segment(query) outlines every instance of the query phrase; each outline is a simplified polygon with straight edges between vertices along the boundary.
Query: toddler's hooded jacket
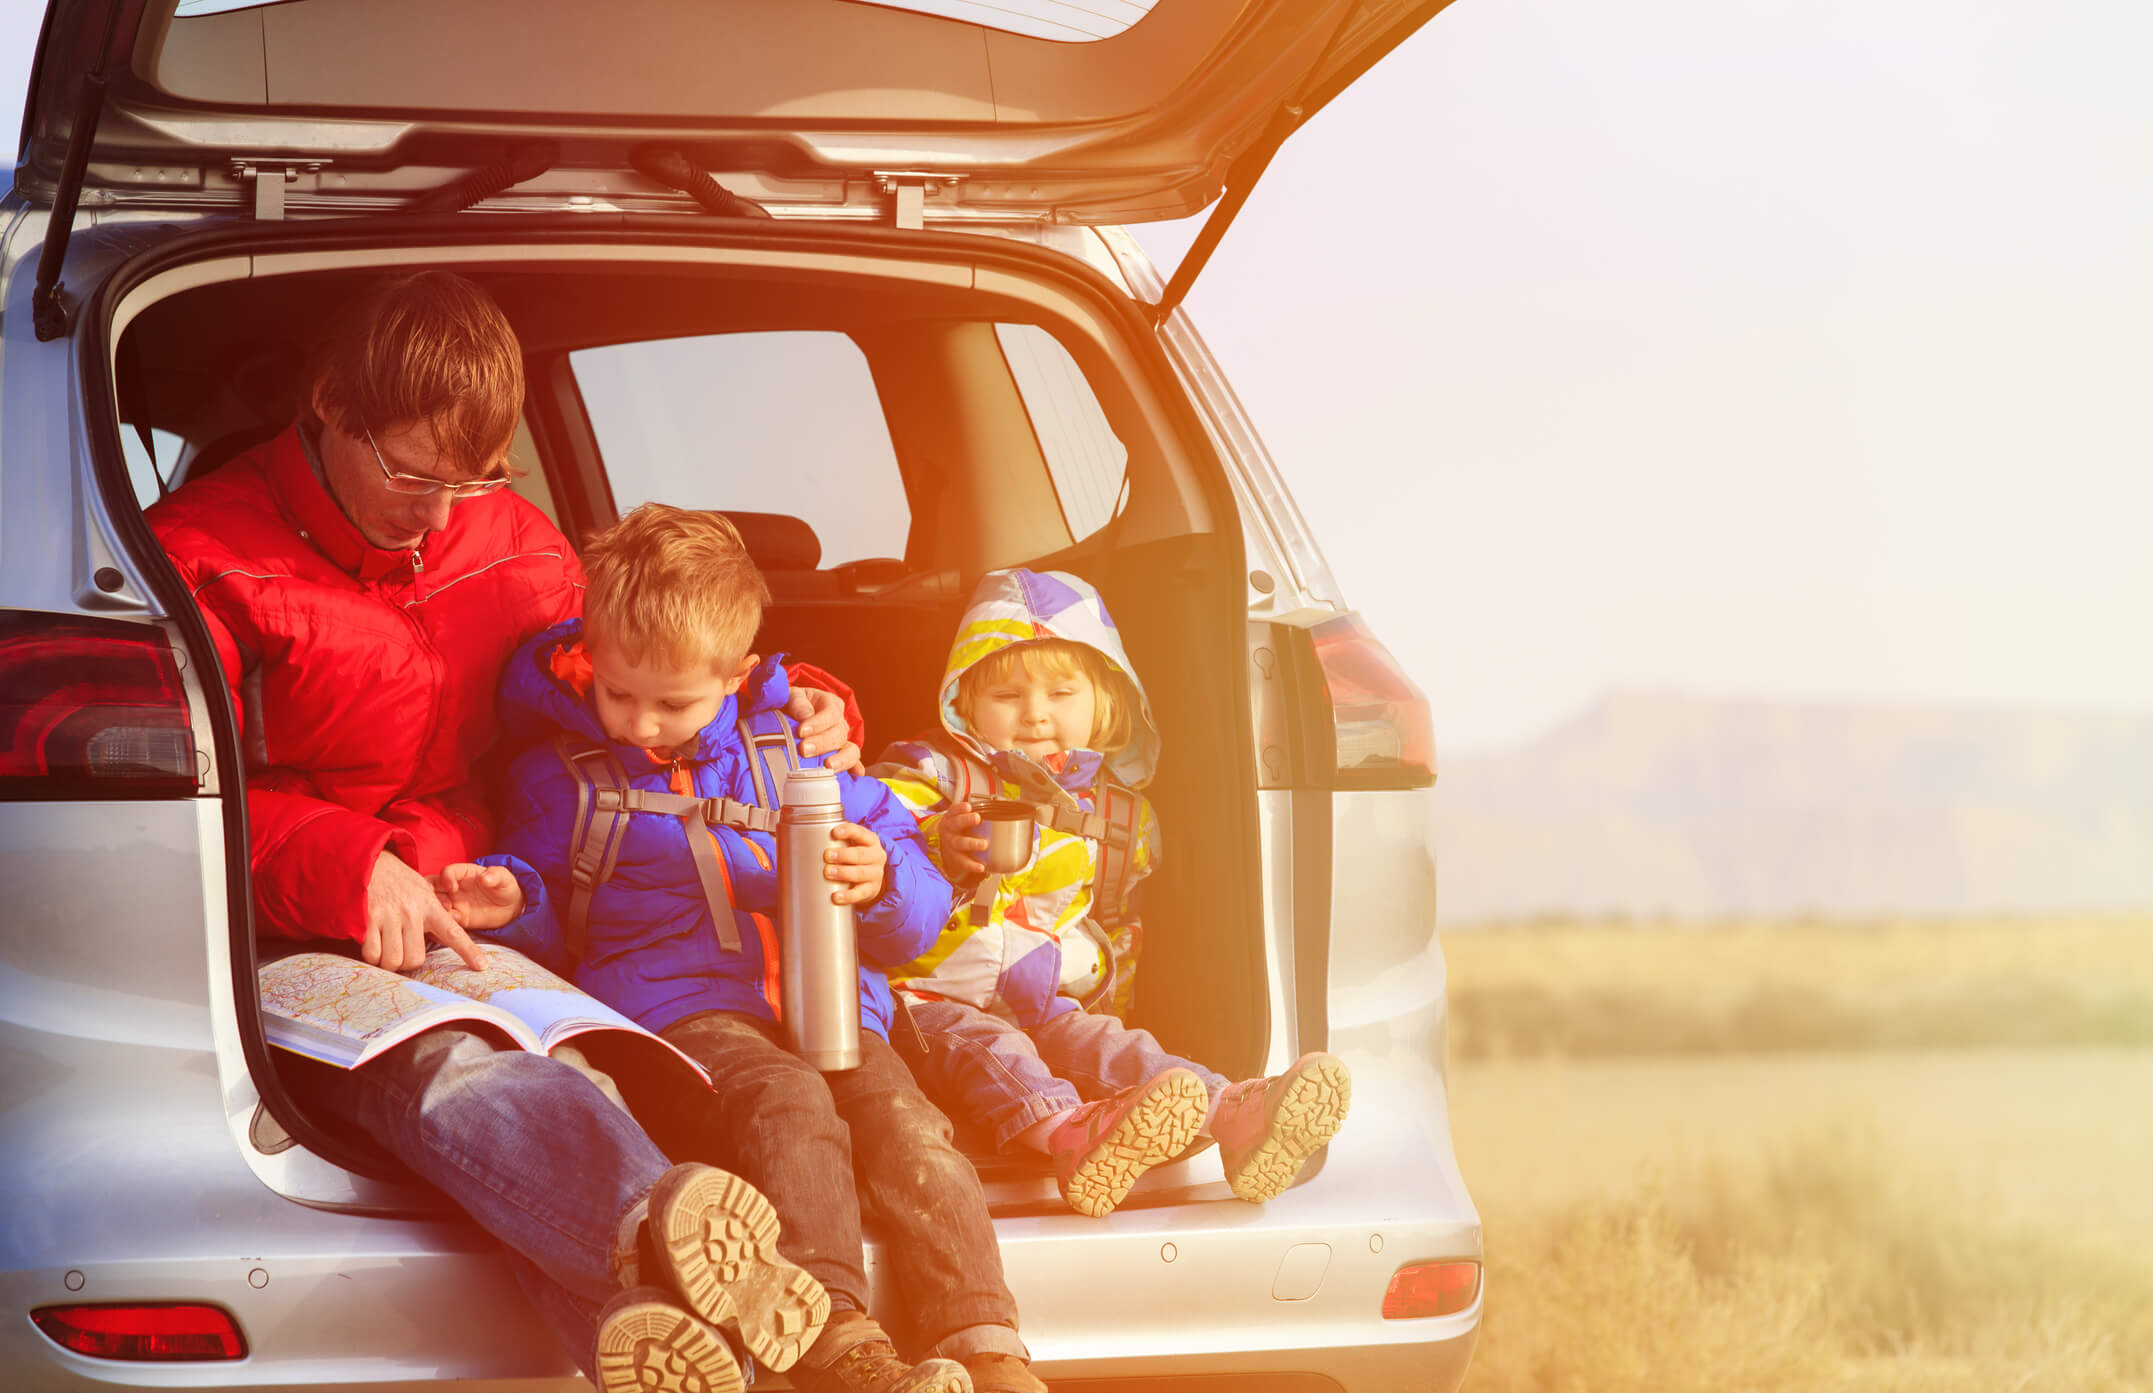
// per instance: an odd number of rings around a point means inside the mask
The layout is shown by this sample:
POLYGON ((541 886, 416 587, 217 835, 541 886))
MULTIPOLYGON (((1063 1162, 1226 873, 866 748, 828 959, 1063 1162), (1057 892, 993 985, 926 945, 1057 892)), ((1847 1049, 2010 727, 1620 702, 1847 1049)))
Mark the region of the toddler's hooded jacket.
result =
MULTIPOLYGON (((1038 802, 1043 791, 1085 812, 1100 811, 1102 765, 1137 803, 1127 882, 1132 887, 1152 870, 1159 853, 1159 824, 1148 800, 1135 793, 1153 774, 1161 744, 1143 690, 1097 590, 1073 574, 1019 570, 989 572, 976 586, 945 665, 939 704, 942 732, 889 746, 872 770, 921 820, 922 830, 939 858, 940 820, 969 781, 961 766, 967 759, 992 769, 999 787, 970 789, 971 801, 992 797, 1038 802), (954 707, 961 674, 988 656, 1018 644, 1048 639, 1067 640, 1090 648, 1126 681, 1134 734, 1124 747, 1110 751, 1076 750, 1050 756, 1044 764, 1019 750, 992 750, 976 737, 954 707)), ((1078 1006, 1062 989, 1083 976, 1100 951, 1087 920, 1100 851, 1094 840, 1041 826, 1034 829, 1034 856, 1024 869, 1004 877, 982 923, 975 923, 969 902, 959 902, 930 949, 889 972, 892 984, 908 992, 962 1001, 1028 1026, 1078 1006)), ((1133 913, 1107 930, 1113 975, 1104 1006, 1124 1015, 1130 1006, 1142 926, 1133 913)))

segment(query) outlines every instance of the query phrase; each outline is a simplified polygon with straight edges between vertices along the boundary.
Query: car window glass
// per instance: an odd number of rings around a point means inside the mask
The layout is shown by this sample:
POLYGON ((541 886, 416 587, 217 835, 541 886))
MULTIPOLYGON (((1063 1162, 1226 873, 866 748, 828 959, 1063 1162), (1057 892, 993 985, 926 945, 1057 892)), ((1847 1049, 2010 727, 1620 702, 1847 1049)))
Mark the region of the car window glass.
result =
POLYGON ((538 507, 548 520, 559 526, 559 520, 547 475, 541 466, 534 440, 525 417, 519 416, 509 451, 512 478, 511 489, 538 507))
POLYGON ((1036 325, 997 324, 997 334, 1031 421, 1073 540, 1081 540, 1102 528, 1118 509, 1127 474, 1128 451, 1114 431, 1076 361, 1052 334, 1036 325))
POLYGON ((146 508, 158 501, 163 492, 159 477, 169 477, 178 464, 186 444, 181 437, 169 431, 153 428, 150 434, 154 457, 144 450, 139 434, 132 426, 124 425, 120 433, 124 459, 139 505, 146 508))
POLYGON ((850 336, 825 330, 741 333, 648 341, 581 350, 569 356, 620 512, 652 499, 686 507, 776 513, 804 519, 816 533, 824 567, 869 557, 903 557, 911 516, 887 425, 866 358, 850 336))

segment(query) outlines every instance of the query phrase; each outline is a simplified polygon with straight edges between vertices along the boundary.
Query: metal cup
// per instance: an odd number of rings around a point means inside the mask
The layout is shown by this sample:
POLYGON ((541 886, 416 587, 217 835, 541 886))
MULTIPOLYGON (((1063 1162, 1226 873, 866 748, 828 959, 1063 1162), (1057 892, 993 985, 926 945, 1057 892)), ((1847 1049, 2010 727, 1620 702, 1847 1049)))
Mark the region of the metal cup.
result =
POLYGON ((982 819, 978 831, 988 842, 984 859, 988 872, 1006 875, 1023 869, 1031 860, 1034 837, 1034 810, 1031 804, 1012 800, 984 800, 975 805, 982 819))

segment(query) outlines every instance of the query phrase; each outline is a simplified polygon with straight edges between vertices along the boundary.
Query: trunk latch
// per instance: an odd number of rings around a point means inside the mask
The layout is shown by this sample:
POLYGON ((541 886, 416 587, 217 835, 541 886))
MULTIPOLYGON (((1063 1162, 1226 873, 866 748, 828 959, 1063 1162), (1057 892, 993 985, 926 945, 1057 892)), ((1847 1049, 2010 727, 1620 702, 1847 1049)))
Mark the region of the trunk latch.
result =
POLYGON ((254 210, 256 220, 277 221, 284 219, 285 186, 298 180, 301 174, 318 174, 332 162, 326 159, 233 158, 228 171, 235 181, 254 180, 254 210))
POLYGON ((930 190, 953 186, 962 180, 963 175, 917 171, 874 171, 872 176, 879 191, 892 196, 892 225, 900 229, 919 230, 923 228, 925 197, 930 190))

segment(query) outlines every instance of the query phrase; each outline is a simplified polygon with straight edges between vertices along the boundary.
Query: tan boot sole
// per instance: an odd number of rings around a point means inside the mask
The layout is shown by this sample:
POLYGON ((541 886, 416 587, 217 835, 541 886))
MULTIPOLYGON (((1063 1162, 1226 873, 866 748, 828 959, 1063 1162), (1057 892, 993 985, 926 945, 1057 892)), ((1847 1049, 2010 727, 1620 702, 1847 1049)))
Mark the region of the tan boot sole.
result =
POLYGON ((768 1201, 747 1182, 722 1170, 706 1169, 669 1172, 652 1191, 648 1221, 652 1238, 671 1279, 689 1306, 704 1320, 733 1334, 757 1361, 775 1372, 789 1369, 816 1339, 830 1314, 829 1296, 814 1278, 778 1254, 779 1221, 768 1201))
POLYGON ((1235 1197, 1254 1203, 1266 1202, 1290 1187, 1310 1158, 1338 1132, 1350 1106, 1351 1077, 1340 1060, 1329 1058, 1315 1061, 1290 1079, 1269 1116, 1269 1136, 1225 1172, 1227 1181, 1235 1197))
POLYGON ((702 1321, 673 1304, 654 1288, 642 1288, 603 1313, 597 1339, 596 1382, 599 1393, 743 1393, 747 1385, 726 1341, 702 1321))
POLYGON ((1142 1173, 1181 1154, 1204 1124, 1208 1103, 1205 1087, 1193 1073, 1183 1071, 1161 1075, 1112 1129, 1099 1139, 1071 1173, 1062 1190, 1066 1201, 1078 1212, 1098 1218, 1114 1211, 1142 1173))

